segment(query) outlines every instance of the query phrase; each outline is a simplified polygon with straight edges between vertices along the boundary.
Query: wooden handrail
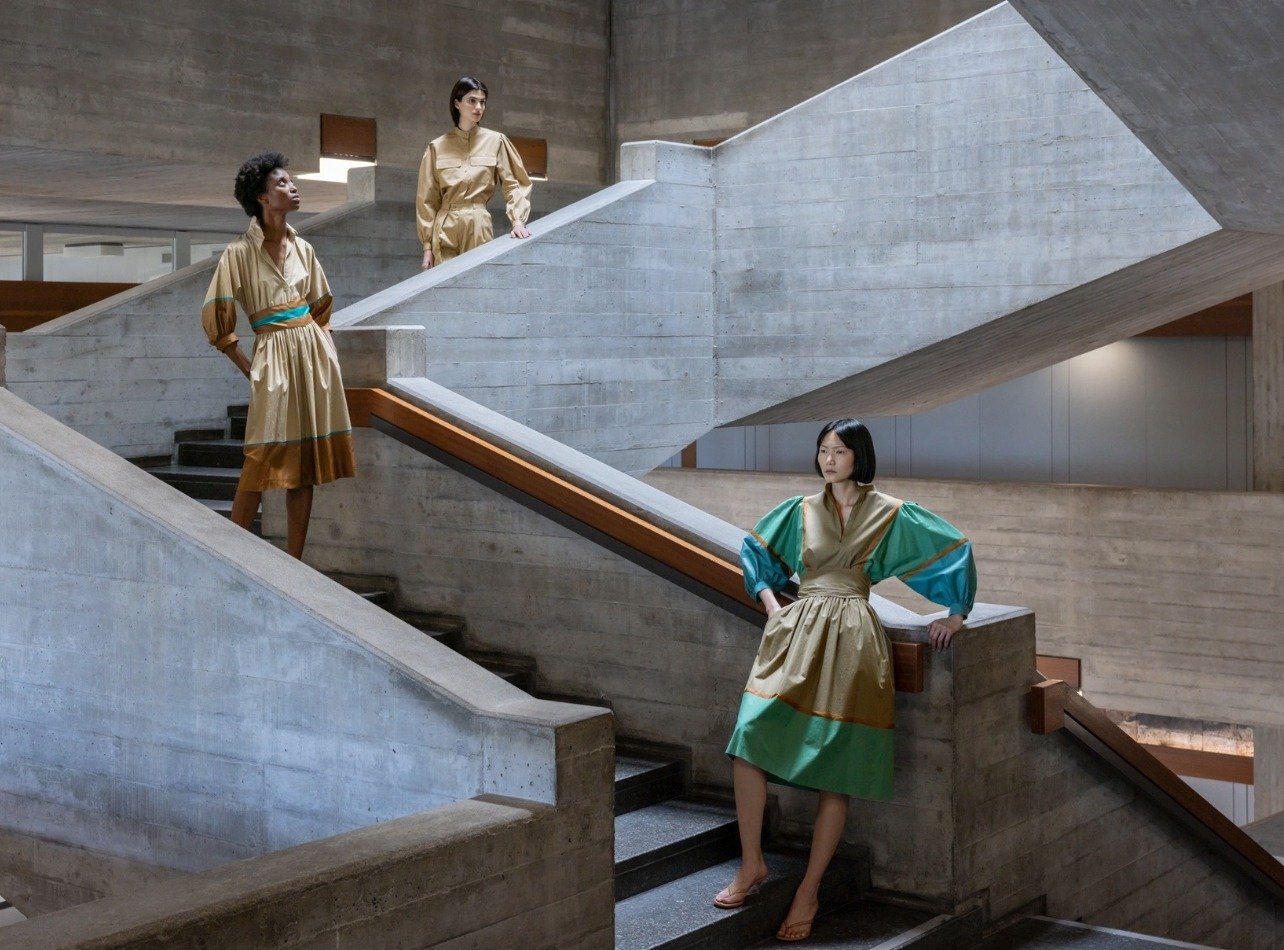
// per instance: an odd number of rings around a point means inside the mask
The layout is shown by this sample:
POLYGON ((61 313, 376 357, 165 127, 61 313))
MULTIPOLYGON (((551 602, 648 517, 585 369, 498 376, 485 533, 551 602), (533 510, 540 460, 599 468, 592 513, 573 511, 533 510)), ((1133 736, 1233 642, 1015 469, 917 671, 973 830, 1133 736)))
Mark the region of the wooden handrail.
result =
MULTIPOLYGON (((542 467, 492 443, 465 428, 382 389, 348 389, 347 396, 353 426, 396 429, 398 438, 484 483, 506 485, 508 495, 620 553, 744 618, 763 615, 763 608, 745 593, 741 566, 703 548, 542 467)), ((902 692, 923 692, 926 644, 891 641, 895 689, 902 692)))
MULTIPOLYGON (((1160 806, 1204 839, 1206 843, 1253 879, 1277 900, 1284 900, 1284 866, 1267 850, 1197 793, 1144 746, 1117 726, 1108 716, 1077 692, 1056 686, 1060 681, 1047 680, 1032 687, 1032 704, 1055 699, 1063 704, 1066 728, 1082 742, 1092 748, 1160 806)), ((1054 712, 1044 718, 1055 719, 1054 712)))

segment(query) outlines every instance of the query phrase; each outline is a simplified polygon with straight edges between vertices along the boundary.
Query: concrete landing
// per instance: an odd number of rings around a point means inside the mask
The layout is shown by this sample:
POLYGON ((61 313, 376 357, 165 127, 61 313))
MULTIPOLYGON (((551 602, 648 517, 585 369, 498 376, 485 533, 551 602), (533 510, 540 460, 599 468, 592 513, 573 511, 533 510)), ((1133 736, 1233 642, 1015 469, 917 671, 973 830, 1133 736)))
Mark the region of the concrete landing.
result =
POLYGON ((1279 860, 1284 863, 1284 812, 1256 821, 1244 826, 1243 830, 1279 860))

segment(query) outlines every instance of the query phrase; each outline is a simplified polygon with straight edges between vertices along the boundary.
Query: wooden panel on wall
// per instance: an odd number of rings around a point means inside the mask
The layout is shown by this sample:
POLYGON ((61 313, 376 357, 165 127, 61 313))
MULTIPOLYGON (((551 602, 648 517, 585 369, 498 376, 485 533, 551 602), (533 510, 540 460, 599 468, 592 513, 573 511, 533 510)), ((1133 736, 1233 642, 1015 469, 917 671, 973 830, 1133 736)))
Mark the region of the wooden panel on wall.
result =
POLYGON ((0 281, 0 323, 8 332, 21 332, 137 286, 132 283, 51 281, 0 281))
POLYGON ((1064 681, 1069 687, 1077 690, 1082 688, 1081 669, 1081 662, 1079 658, 1038 654, 1036 658, 1036 668, 1045 677, 1064 681))
POLYGON ((1246 294, 1145 332, 1139 336, 1239 336, 1248 337, 1252 335, 1252 294, 1246 294))
POLYGON ((533 177, 547 178, 548 172, 548 156, 547 141, 542 138, 535 138, 510 136, 510 140, 518 152, 529 175, 533 177))
POLYGON ((1254 784, 1253 757, 1249 756, 1149 744, 1142 745, 1162 763, 1178 775, 1250 785, 1254 784))
POLYGON ((375 161, 377 157, 377 126, 375 118, 346 116, 331 114, 320 114, 320 154, 325 157, 375 161))

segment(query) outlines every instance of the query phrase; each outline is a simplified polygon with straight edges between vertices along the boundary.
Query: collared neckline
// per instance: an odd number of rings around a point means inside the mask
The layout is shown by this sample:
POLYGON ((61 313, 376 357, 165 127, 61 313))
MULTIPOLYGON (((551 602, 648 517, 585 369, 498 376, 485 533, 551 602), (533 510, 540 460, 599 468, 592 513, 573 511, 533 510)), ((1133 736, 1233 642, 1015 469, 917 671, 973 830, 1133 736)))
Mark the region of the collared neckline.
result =
MULTIPOLYGON (((256 243, 260 248, 266 237, 258 218, 252 215, 247 228, 246 236, 256 243)), ((287 222, 286 224, 287 236, 292 242, 297 236, 297 231, 287 222)))

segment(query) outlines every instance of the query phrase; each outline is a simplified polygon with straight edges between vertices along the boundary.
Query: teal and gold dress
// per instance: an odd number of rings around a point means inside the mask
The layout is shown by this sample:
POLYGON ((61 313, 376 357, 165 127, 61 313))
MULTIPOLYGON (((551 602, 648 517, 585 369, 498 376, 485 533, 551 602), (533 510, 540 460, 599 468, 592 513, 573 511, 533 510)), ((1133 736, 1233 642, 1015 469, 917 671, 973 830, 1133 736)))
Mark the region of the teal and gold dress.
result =
POLYGON ((968 615, 975 597, 976 577, 970 543, 956 528, 927 510, 864 486, 844 526, 830 488, 815 495, 794 497, 769 512, 743 542, 741 556, 747 590, 754 601, 765 587, 779 592, 796 572, 801 579, 799 599, 769 617, 726 753, 763 769, 772 782, 886 800, 892 795, 894 698, 892 662, 887 637, 868 601, 870 586, 893 575, 952 614, 968 615))

